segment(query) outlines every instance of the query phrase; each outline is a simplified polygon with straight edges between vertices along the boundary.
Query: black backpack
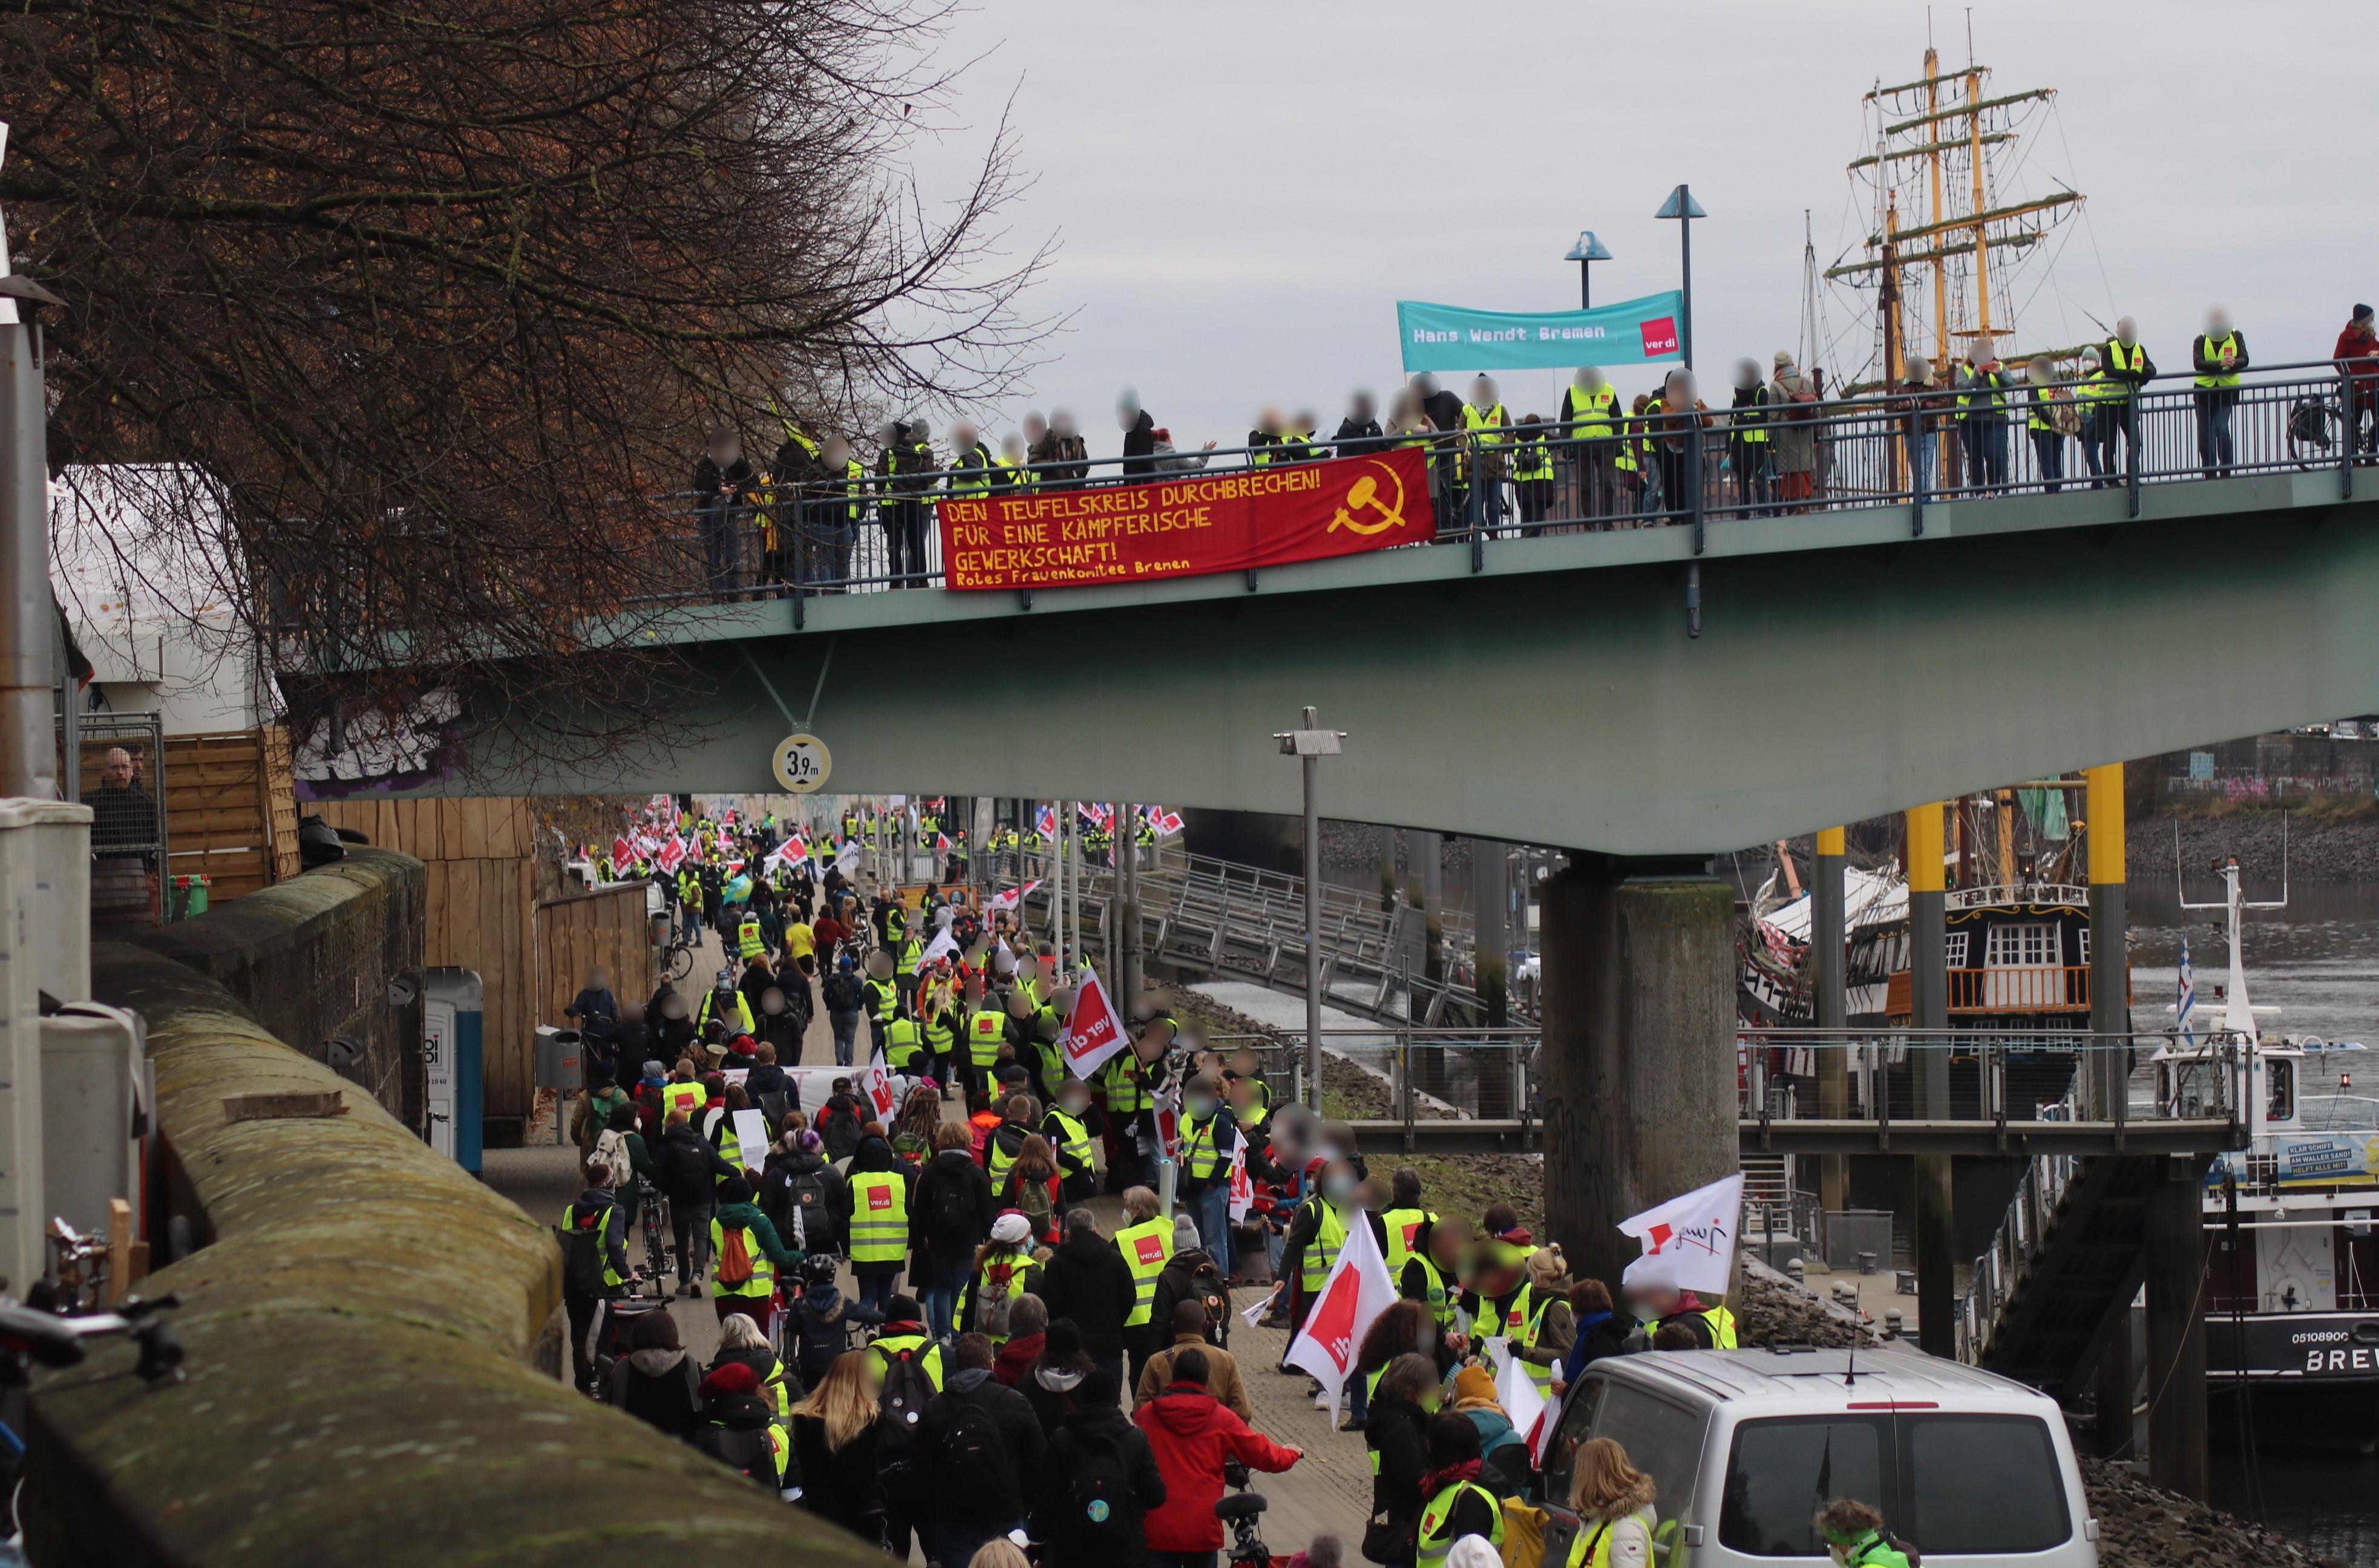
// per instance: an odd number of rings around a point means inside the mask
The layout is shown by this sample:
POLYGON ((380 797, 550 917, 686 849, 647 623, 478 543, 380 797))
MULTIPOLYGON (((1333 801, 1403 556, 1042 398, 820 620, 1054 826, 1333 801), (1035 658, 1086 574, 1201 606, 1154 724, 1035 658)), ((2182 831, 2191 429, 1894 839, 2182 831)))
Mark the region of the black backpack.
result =
POLYGON ((983 1406, 970 1401, 951 1401, 948 1423, 940 1431, 933 1453, 926 1456, 934 1470, 936 1500, 951 1512, 963 1517, 979 1517, 1000 1507, 1009 1490, 1005 1484, 1011 1460, 994 1417, 983 1406))
POLYGON ((969 1186, 955 1161, 942 1161, 938 1156, 926 1169, 938 1175, 920 1215, 927 1236, 966 1242, 971 1245, 979 1238, 982 1218, 969 1196, 969 1186))
POLYGON ((1121 1556, 1134 1553, 1140 1543, 1140 1509, 1121 1441, 1111 1436, 1086 1437, 1076 1433, 1080 1451, 1067 1485, 1067 1507, 1063 1521, 1053 1531, 1080 1550, 1079 1555, 1088 1562, 1112 1552, 1121 1556))
POLYGON ((814 1238, 814 1243, 828 1238, 832 1228, 827 1203, 828 1189, 823 1167, 804 1171, 790 1178, 787 1185, 791 1205, 803 1217, 804 1236, 814 1238))
POLYGON ((714 1422, 704 1425, 696 1435, 700 1450, 774 1492, 778 1488, 775 1455, 767 1428, 743 1430, 714 1422))
POLYGON ((574 1214, 573 1225, 554 1227, 563 1258, 563 1283, 566 1293, 583 1297, 601 1296, 606 1290, 603 1241, 606 1231, 600 1221, 610 1211, 598 1208, 574 1214))
POLYGON ((853 1104, 845 1096, 836 1096, 820 1108, 815 1129, 820 1133, 828 1159, 842 1160, 854 1152, 860 1140, 862 1125, 853 1104))

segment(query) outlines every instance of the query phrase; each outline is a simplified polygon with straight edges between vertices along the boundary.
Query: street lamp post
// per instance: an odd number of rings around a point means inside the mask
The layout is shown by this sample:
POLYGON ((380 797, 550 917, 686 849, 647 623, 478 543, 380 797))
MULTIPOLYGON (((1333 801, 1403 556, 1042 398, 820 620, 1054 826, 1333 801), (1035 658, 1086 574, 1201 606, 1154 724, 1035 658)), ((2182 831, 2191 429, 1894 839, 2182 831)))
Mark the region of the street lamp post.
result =
POLYGON ((1579 263, 1581 283, 1580 307, 1582 310, 1590 308, 1590 267, 1593 262, 1612 259, 1612 255, 1592 231, 1581 231, 1576 242, 1564 259, 1579 263))
POLYGON ((1345 732, 1319 729, 1317 708, 1309 706, 1302 709, 1302 729, 1275 733, 1281 754, 1298 756, 1301 765, 1304 816, 1306 1046, 1307 1103, 1318 1115, 1322 1105, 1320 903, 1322 874, 1318 807, 1318 762, 1322 756, 1341 754, 1345 732))
POLYGON ((1656 214, 1656 219, 1679 221, 1681 235, 1681 275, 1682 307, 1680 324, 1680 350, 1685 368, 1693 368, 1692 307, 1690 262, 1690 221, 1708 216, 1691 196, 1688 185, 1681 183, 1673 189, 1656 214))

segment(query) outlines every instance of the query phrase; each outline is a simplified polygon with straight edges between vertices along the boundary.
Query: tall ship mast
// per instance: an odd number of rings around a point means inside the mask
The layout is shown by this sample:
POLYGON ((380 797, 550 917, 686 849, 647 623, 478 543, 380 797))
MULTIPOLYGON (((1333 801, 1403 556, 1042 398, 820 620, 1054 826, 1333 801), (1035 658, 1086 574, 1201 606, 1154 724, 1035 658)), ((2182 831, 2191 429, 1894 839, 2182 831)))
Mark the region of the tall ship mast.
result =
POLYGON ((1986 93, 1991 68, 1974 63, 1944 72, 1937 49, 1927 46, 1918 79, 1873 89, 1863 100, 1873 151, 1849 163, 1847 171, 1865 195, 1868 231, 1855 248, 1865 254, 1825 270, 1824 278, 1871 294, 1877 342, 1862 380, 1898 382, 1911 356, 1928 355, 1937 368, 1955 362, 1985 336, 1994 339, 2003 358, 2068 352, 2054 344, 2018 344, 2018 302, 2028 296, 2035 259, 2045 265, 2051 252, 2038 247, 2081 210, 2084 197, 2022 154, 2023 142, 2053 114, 2056 88, 1986 93), (2037 176, 2056 187, 2028 196, 2022 187, 2037 176))

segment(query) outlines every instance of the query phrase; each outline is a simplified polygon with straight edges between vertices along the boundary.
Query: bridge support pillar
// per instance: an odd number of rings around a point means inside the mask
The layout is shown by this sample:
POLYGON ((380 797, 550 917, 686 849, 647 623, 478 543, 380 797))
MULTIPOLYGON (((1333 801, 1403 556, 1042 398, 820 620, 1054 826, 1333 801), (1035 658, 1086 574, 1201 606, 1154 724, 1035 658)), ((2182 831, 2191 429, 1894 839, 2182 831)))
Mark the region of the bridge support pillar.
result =
MULTIPOLYGON (((2083 826, 2089 883, 2091 1030, 2101 1036, 2128 1032, 2127 882, 2122 765, 2084 769, 2083 826)), ((2137 1381, 2129 1301, 2119 1309, 2118 1330, 2095 1369, 2096 1448, 2102 1457, 2126 1456, 2132 1451, 2135 1429, 2131 1414, 2137 1381)), ((2128 1093, 2129 1053, 2101 1043, 2085 1055, 2076 1096, 2095 1117, 2108 1117, 2128 1093)))
MULTIPOLYGON (((1470 840, 1474 919, 1474 985, 1483 1006, 1482 1026, 1491 1030, 1508 1027, 1508 850, 1503 842, 1475 838, 1470 840)), ((1506 1051, 1491 1049, 1474 1053, 1479 1083, 1478 1102, 1481 1116, 1507 1116, 1512 1115, 1510 1057, 1506 1051)))
POLYGON ((2174 1157, 2160 1162, 2147 1189, 2145 1206, 2149 1481, 2203 1502, 2208 1495, 2208 1427, 2205 1328, 2199 1295, 2204 1260, 2202 1164, 2174 1157))
MULTIPOLYGON (((1908 881, 1912 1026, 1920 1031, 1946 1031, 1949 1025, 1945 940, 1944 806, 1935 802, 1907 812, 1905 836, 1908 881)), ((1931 1356, 1954 1357, 1956 1339, 1954 1216, 1951 1158, 1944 1153, 1914 1156, 1914 1250, 1918 1280, 1919 1346, 1931 1356)), ((1911 1052, 1914 1116, 1946 1120, 1951 1112, 1949 1055, 1937 1035, 1932 1045, 1911 1052)))
MULTIPOLYGON (((1815 1023, 1820 1030, 1842 1031, 1847 1027, 1845 871, 1846 830, 1839 826, 1817 831, 1811 887, 1811 974, 1815 995, 1815 1023)), ((1849 1107, 1849 1080, 1846 1046, 1820 1045, 1817 1054, 1819 1116, 1831 1119, 1846 1118, 1849 1107)), ((1821 1208, 1829 1213, 1847 1207, 1847 1158, 1841 1155, 1820 1156, 1819 1185, 1821 1208)))
POLYGON ((1731 886, 1706 874, 1706 861, 1642 862, 1573 854, 1571 863, 1543 883, 1542 1044, 1538 1066, 1544 1114, 1546 1211, 1551 1233, 1564 1247, 1578 1277, 1600 1277, 1614 1287, 1640 1248, 1613 1228, 1618 1221, 1662 1200, 1735 1172, 1740 1165, 1734 1061, 1735 956, 1731 886))

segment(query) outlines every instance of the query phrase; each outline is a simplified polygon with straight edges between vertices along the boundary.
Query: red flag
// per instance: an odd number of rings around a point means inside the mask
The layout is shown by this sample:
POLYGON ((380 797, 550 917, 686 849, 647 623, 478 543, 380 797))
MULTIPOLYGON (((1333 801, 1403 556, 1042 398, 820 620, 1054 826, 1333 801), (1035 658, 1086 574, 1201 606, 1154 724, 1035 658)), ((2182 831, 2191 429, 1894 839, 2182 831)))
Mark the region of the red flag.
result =
POLYGON ((1397 1297, 1366 1215, 1357 1211, 1346 1227, 1346 1240, 1303 1324, 1283 1358, 1286 1364, 1302 1368, 1317 1379, 1333 1403, 1354 1365, 1358 1346, 1371 1324, 1397 1297))
POLYGON ((664 840, 657 857, 657 863, 667 873, 674 874, 686 857, 687 850, 683 840, 672 836, 664 840))
POLYGON ((1076 1077, 1087 1080, 1105 1062, 1129 1044, 1121 1022, 1094 971, 1086 969, 1061 1041, 1068 1066, 1076 1077))
POLYGON ((634 852, 628 840, 623 837, 616 837, 611 850, 611 857, 615 868, 633 863, 634 852))

